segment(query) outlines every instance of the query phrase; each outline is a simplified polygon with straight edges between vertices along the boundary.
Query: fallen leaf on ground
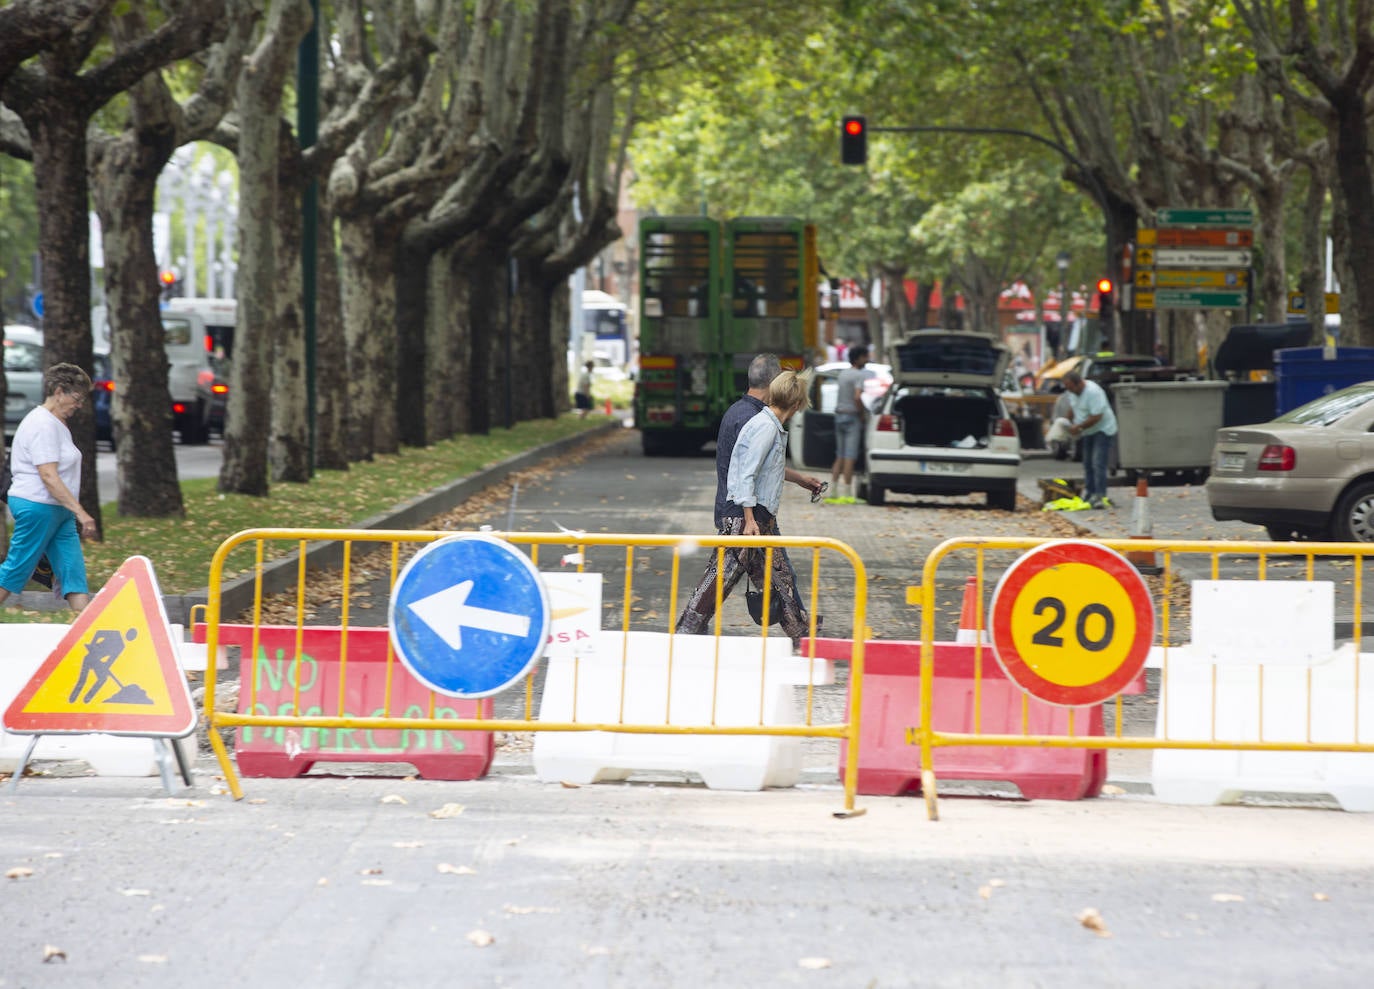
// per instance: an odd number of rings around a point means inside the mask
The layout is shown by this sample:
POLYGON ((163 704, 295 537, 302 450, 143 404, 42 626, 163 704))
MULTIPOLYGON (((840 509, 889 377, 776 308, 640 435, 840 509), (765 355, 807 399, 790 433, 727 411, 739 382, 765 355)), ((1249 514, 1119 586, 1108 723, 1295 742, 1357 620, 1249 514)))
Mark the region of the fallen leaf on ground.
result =
POLYGON ((455 866, 448 863, 439 863, 436 867, 437 871, 442 874, 469 875, 476 874, 476 870, 464 865, 462 866, 455 866))
POLYGON ((989 887, 998 888, 1005 886, 1005 881, 999 878, 993 878, 988 881, 989 887))
POLYGON ((1230 902, 1244 902, 1244 896, 1238 894, 1228 893, 1217 893, 1212 895, 1212 900, 1219 903, 1230 902))
POLYGON ((423 847, 424 842, 416 841, 398 841, 393 843, 392 847, 400 849, 411 848, 416 848, 423 847))
POLYGON ((400 804, 404 805, 409 802, 402 796, 394 794, 389 794, 380 799, 382 804, 400 804))
POLYGON ((815 970, 830 968, 832 963, 830 959, 822 957, 805 957, 800 959, 798 963, 800 968, 815 970))
POLYGON ((66 952, 62 949, 56 946, 50 945, 44 945, 43 963, 48 963, 59 960, 65 962, 67 958, 66 952))
POLYGON ((561 787, 569 789, 574 789, 581 788, 579 784, 572 783, 565 781, 561 781, 561 787))
POLYGON ((1313 899, 1317 901, 1329 901, 1330 897, 1326 894, 1321 892, 1317 892, 1313 894, 1313 899))
POLYGON ((360 870, 360 875, 379 875, 383 873, 382 868, 370 867, 360 870))
POLYGON ((169 956, 158 954, 143 954, 138 956, 138 961, 146 963, 159 964, 163 964, 167 962, 169 956))
POLYGON ((437 819, 443 819, 455 817, 461 815, 465 809, 464 805, 457 803, 447 803, 439 808, 429 812, 429 817, 437 819))
POLYGON ((151 895, 150 891, 145 889, 129 888, 119 890, 121 894, 127 897, 133 897, 138 896, 145 897, 151 895))
POLYGON ((1100 793, 1108 795, 1121 795, 1126 793, 1125 789, 1119 786, 1111 784, 1107 784, 1102 786, 1100 793))
POLYGON ((979 895, 984 899, 990 899, 992 895, 992 887, 989 885, 982 885, 978 891, 979 895))
POLYGON ((1111 933, 1099 911, 1094 908, 1088 907, 1077 914, 1076 919, 1085 927, 1093 931, 1102 937, 1111 937, 1111 933))
POLYGON ((393 880, 387 879, 371 878, 362 880, 362 885, 369 886, 389 886, 393 884, 393 880))
POLYGON ((248 800, 247 803, 251 805, 259 805, 266 804, 267 800, 263 798, 254 798, 248 800))
POLYGON ((33 868, 21 866, 9 869, 4 876, 9 879, 19 879, 31 877, 34 873, 33 868))
POLYGON ((467 940, 478 947, 486 947, 494 943, 495 938, 492 934, 484 930, 477 929, 470 932, 466 935, 467 940))
POLYGON ((598 945, 588 945, 584 947, 584 952, 589 956, 602 956, 611 954, 609 949, 604 946, 598 945))

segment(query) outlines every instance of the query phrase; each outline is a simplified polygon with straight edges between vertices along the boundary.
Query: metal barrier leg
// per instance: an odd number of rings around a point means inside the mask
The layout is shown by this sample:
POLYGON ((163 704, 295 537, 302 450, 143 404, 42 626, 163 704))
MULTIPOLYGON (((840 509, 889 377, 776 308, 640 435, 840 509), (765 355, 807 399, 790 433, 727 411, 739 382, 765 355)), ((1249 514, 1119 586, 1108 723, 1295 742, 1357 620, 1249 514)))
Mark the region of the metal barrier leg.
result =
POLYGON ((34 735, 30 739, 18 764, 12 778, 10 788, 13 791, 17 791, 19 782, 41 736, 42 735, 34 735))
POLYGON ((209 729, 208 734, 211 745, 215 753, 227 784, 235 800, 241 800, 244 794, 236 771, 231 761, 225 744, 217 728, 212 724, 209 729))
POLYGON ((170 748, 176 760, 180 774, 186 786, 190 788, 194 786, 191 771, 181 746, 176 743, 180 740, 174 739, 166 739, 165 741, 170 748))

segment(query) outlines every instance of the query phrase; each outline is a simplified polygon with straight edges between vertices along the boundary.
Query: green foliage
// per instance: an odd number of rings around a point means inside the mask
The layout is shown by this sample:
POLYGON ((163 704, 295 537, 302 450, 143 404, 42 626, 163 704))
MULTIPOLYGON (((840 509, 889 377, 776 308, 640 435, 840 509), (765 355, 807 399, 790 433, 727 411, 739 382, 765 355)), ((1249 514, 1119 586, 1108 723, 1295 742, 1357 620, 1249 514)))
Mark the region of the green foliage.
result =
POLYGON ((38 221, 31 163, 0 155, 0 309, 6 322, 14 322, 21 313, 26 313, 26 288, 32 275, 32 259, 38 250, 38 221))

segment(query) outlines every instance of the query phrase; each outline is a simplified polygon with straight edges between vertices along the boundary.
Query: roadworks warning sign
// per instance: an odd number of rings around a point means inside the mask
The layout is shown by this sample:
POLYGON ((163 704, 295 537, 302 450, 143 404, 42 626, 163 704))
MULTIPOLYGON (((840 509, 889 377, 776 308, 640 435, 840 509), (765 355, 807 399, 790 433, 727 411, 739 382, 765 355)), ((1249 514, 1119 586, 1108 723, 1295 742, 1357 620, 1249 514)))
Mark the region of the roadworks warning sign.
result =
POLYGON ((162 603, 150 560, 142 556, 129 558, 99 592, 5 712, 3 720, 7 731, 22 734, 68 734, 103 733, 158 737, 184 737, 194 730, 197 718, 162 603))

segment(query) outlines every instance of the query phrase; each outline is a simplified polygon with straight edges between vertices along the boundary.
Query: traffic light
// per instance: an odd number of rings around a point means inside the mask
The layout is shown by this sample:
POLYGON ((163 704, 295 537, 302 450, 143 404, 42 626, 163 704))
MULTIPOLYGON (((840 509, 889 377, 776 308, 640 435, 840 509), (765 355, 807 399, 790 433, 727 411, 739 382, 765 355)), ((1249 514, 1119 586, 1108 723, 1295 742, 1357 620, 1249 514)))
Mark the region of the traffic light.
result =
POLYGON ((842 117, 841 134, 841 160, 844 165, 864 165, 867 159, 867 133, 866 118, 861 115, 850 115, 842 117))
POLYGON ((177 290, 179 283, 179 276, 178 272, 172 269, 164 269, 159 274, 159 281, 161 285, 161 293, 163 299, 170 299, 178 294, 177 290))
POLYGON ((1112 321, 1114 309, 1114 285, 1112 279, 1104 277, 1099 279, 1097 283, 1098 303, 1098 310, 1099 318, 1103 324, 1112 321))

